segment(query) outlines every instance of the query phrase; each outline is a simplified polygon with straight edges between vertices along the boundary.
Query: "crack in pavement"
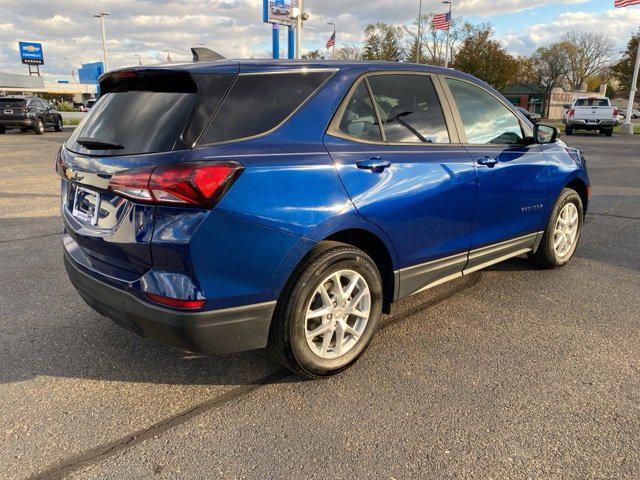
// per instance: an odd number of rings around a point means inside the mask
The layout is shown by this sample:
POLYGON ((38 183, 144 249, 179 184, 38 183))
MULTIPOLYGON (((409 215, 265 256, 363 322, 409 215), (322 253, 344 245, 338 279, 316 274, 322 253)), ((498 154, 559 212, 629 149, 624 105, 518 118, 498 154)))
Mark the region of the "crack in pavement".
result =
MULTIPOLYGON (((292 377, 291 372, 281 369, 275 372, 244 385, 240 386, 170 417, 163 419, 152 425, 120 438, 103 444, 68 458, 40 472, 27 477, 27 480, 58 480, 85 467, 96 464, 123 451, 128 450, 145 441, 160 435, 182 424, 195 417, 250 394, 260 388, 283 380, 288 377, 292 377)), ((407 319, 419 312, 442 302, 478 284, 483 276, 480 271, 469 276, 473 276, 470 283, 461 285, 437 295, 433 298, 421 303, 405 312, 390 316, 390 320, 382 325, 377 331, 380 332, 399 322, 407 319)))
POLYGON ((0 244, 29 240, 36 239, 44 238, 53 236, 62 235, 62 231, 58 231, 58 232, 47 234, 37 235, 29 237, 25 237, 13 239, 4 240, 0 240, 0 244))
POLYGON ((593 212, 588 212, 587 215, 610 217, 617 218, 633 220, 640 220, 640 217, 634 217, 621 215, 593 212))

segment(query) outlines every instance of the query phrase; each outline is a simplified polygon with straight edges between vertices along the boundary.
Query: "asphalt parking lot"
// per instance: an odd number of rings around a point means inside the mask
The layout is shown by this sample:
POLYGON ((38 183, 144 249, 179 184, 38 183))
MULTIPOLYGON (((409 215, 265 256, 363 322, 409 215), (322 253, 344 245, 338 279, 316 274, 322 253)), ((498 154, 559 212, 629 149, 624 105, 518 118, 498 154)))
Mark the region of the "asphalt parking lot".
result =
POLYGON ((58 180, 53 172, 53 156, 68 132, 41 135, 8 133, 0 138, 0 478, 132 479, 137 478, 541 478, 639 478, 640 466, 640 137, 580 135, 568 139, 586 153, 593 186, 591 211, 575 258, 567 267, 549 272, 535 269, 524 259, 516 259, 398 303, 358 365, 341 375, 325 381, 302 381, 277 369, 262 352, 210 357, 188 354, 130 334, 88 308, 67 280, 61 260, 58 180))

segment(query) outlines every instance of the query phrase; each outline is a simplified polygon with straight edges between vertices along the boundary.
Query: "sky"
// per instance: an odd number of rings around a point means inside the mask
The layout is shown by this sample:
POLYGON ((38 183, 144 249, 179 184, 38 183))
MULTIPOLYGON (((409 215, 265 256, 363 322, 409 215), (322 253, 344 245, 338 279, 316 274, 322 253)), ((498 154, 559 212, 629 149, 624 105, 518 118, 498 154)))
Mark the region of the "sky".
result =
MULTIPOLYGON (((17 41, 42 41, 46 64, 41 69, 51 80, 69 78, 70 72, 82 64, 102 59, 101 39, 98 20, 91 15, 100 11, 111 13, 106 19, 107 41, 111 68, 137 64, 139 54, 146 65, 165 61, 169 50, 173 60, 191 60, 189 48, 203 44, 229 58, 271 57, 271 26, 262 22, 262 0, 94 0, 31 0, 27 2, 0 0, 0 72, 27 73, 27 66, 20 64, 17 41)), ((569 30, 587 30, 605 33, 621 51, 632 34, 640 28, 640 5, 615 10, 612 0, 454 0, 453 15, 474 23, 490 22, 495 29, 496 36, 511 53, 530 54, 538 47, 552 42, 569 30)), ((346 42, 358 45, 362 42, 363 31, 367 24, 379 21, 409 26, 418 11, 418 0, 304 0, 305 10, 311 15, 303 31, 303 51, 323 49, 332 29, 326 22, 335 22, 337 26, 337 47, 346 42)), ((423 12, 445 12, 447 7, 438 0, 423 0, 423 12)), ((281 46, 286 47, 286 32, 282 28, 281 46)))

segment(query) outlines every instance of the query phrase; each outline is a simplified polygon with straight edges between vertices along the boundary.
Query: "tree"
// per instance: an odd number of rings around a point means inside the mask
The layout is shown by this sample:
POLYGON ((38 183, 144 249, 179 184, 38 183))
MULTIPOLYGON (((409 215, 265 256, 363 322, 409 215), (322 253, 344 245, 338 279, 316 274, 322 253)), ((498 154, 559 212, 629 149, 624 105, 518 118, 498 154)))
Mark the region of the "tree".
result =
POLYGON ((326 59, 325 55, 317 49, 313 51, 310 51, 306 54, 302 55, 303 60, 304 59, 312 59, 310 60, 318 59, 322 59, 320 60, 326 59))
POLYGON ((536 68, 532 58, 523 56, 516 57, 517 69, 513 81, 517 83, 538 83, 538 76, 536 68))
POLYGON ((610 61, 614 46, 613 42, 603 34, 594 32, 584 32, 572 31, 565 34, 562 38, 562 44, 566 51, 566 56, 568 63, 567 79, 575 91, 581 91, 587 78, 597 73, 607 65, 610 61))
POLYGON ((629 92, 633 76, 633 71, 637 55, 638 47, 640 43, 640 29, 638 33, 631 38, 628 43, 625 51, 621 52, 623 55, 621 59, 611 67, 611 73, 617 78, 620 83, 620 89, 627 94, 629 92))
POLYGON ((478 77, 491 85, 498 90, 502 90, 516 78, 519 66, 517 60, 505 50, 497 40, 492 39, 493 31, 489 25, 476 30, 466 37, 462 44, 453 64, 454 68, 478 77))
POLYGON ((368 60, 377 60, 398 61, 402 60, 404 54, 402 42, 403 38, 403 32, 401 27, 378 22, 375 25, 371 24, 366 27, 365 32, 363 59, 368 60))
MULTIPOLYGON (((447 46, 448 35, 446 30, 436 30, 433 25, 432 18, 432 14, 421 16, 421 38, 420 42, 421 48, 419 63, 426 63, 443 66, 446 64, 447 46)), ((473 31, 473 26, 467 22, 454 18, 450 27, 449 40, 450 50, 455 53, 459 45, 469 33, 473 31)), ((418 29, 418 18, 416 17, 412 23, 411 27, 405 26, 404 29, 409 36, 409 45, 407 49, 406 62, 415 62, 418 39, 417 31, 418 29)), ((451 58, 456 55, 450 55, 451 58)))
POLYGON ((538 76, 538 83, 543 89, 543 113, 548 118, 551 93, 553 89, 562 85, 566 78, 567 74, 568 64, 566 55, 567 53, 566 45, 561 42, 557 42, 545 47, 540 47, 532 57, 532 62, 538 76))
POLYGON ((344 43, 340 48, 336 49, 335 56, 336 59, 345 60, 357 60, 362 59, 362 50, 358 47, 348 43, 344 43))

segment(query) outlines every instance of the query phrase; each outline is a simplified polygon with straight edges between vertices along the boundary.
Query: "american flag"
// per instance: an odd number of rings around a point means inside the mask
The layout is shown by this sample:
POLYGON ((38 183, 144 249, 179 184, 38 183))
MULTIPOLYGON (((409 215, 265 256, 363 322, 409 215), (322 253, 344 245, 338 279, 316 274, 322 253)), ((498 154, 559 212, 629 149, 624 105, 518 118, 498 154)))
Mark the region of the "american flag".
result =
MULTIPOLYGON (((451 23, 451 16, 450 12, 443 14, 438 14, 434 15, 432 21, 433 25, 436 30, 449 30, 451 23)), ((635 1, 640 1, 640 0, 632 0, 635 1)))
POLYGON ((628 6, 640 4, 640 0, 614 0, 614 6, 617 8, 627 7, 628 6))
POLYGON ((328 49, 333 47, 335 45, 336 35, 335 30, 328 40, 326 44, 326 48, 328 49))

